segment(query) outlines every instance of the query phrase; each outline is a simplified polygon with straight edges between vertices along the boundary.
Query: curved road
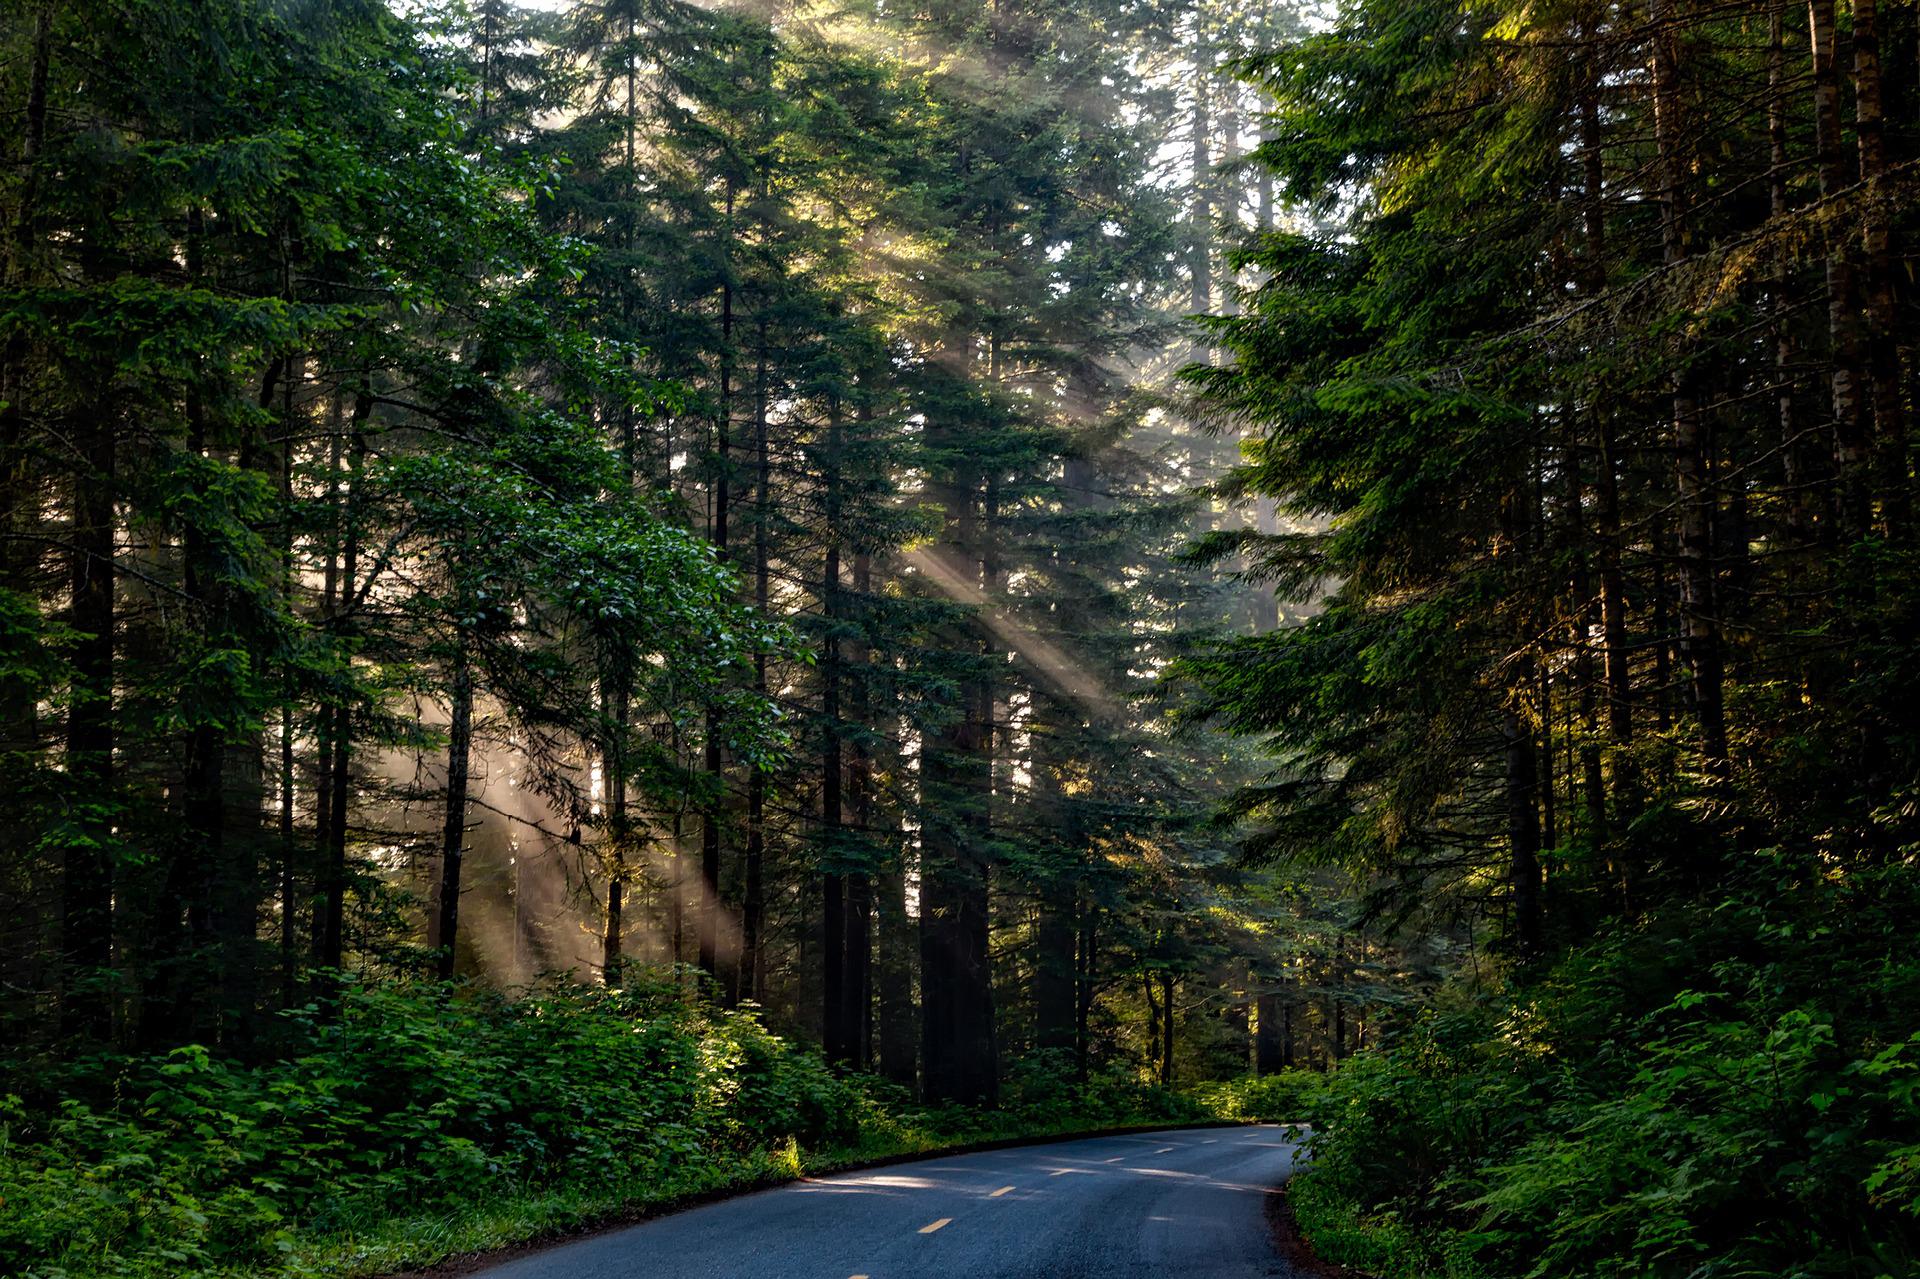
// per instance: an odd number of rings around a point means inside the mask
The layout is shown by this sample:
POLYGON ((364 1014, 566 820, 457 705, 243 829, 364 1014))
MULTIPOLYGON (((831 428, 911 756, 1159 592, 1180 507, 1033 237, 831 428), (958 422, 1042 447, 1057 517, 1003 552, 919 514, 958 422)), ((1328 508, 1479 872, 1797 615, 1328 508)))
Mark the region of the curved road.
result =
POLYGON ((1292 1170, 1295 1145, 1284 1127, 1245 1128, 1185 1129, 980 1152, 801 1181, 577 1241, 478 1272, 483 1279, 964 1279, 1107 1279, 1168 1276, 1196 1279, 1280 1279, 1293 1273, 1273 1249, 1264 1201, 1292 1170))

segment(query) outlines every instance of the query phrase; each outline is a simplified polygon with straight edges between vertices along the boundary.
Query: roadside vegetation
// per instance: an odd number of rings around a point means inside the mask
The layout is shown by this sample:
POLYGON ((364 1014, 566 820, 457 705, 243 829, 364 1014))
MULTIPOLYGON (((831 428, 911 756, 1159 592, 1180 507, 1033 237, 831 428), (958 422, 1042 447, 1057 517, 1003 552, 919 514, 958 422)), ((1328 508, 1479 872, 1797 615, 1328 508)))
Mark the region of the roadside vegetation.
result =
POLYGON ((513 1243, 715 1192, 764 1184, 872 1160, 981 1142, 1204 1120, 1215 1113, 1203 1101, 1113 1073, 1082 1081, 1039 1066, 1012 1072, 998 1110, 919 1105, 907 1090, 869 1075, 836 1076, 817 1055, 769 1034, 752 1012, 696 1005, 671 983, 600 992, 560 983, 512 1001, 478 988, 423 985, 350 987, 334 1007, 297 1009, 279 1020, 280 1053, 251 1067, 187 1046, 157 1056, 99 1057, 47 1067, 34 1094, 0 1099, 0 1274, 39 1279, 133 1279, 266 1274, 361 1276, 436 1261, 451 1253, 513 1243))
POLYGON ((1756 852, 1713 897, 1624 936, 1574 948, 1549 970, 1494 996, 1441 999, 1401 1026, 1386 1049, 1356 1055, 1329 1077, 1310 1144, 1316 1163, 1290 1190, 1297 1217, 1322 1257, 1392 1279, 1489 1279, 1520 1276, 1913 1274, 1920 1248, 1920 956, 1907 941, 1920 890, 1906 869, 1838 878, 1821 861, 1756 852))

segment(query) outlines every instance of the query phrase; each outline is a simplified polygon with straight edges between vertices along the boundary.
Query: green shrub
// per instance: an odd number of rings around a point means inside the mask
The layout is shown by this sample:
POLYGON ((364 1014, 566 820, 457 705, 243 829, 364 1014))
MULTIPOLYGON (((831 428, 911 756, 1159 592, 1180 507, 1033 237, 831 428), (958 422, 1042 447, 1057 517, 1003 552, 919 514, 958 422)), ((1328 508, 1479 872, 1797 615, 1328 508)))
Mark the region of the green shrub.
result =
POLYGON ((274 1060, 240 1064, 190 1046, 159 1057, 94 1057, 0 1097, 0 1273, 32 1279, 159 1279, 160 1275, 375 1274, 465 1248, 515 1240, 620 1207, 786 1175, 806 1167, 973 1141, 1203 1118, 1193 1100, 1115 1075, 1080 1084, 1047 1060, 1014 1068, 1002 1109, 920 1108, 902 1088, 871 1077, 842 1077, 766 1030, 752 1014, 696 1007, 669 981, 611 992, 560 985, 516 1000, 465 986, 359 985, 348 989, 331 1016, 309 1007, 283 1019, 274 1060))
POLYGON ((194 1046, 160 1057, 80 1062, 37 1104, 10 1095, 0 1107, 0 1272, 30 1276, 96 1273, 142 1275, 271 1265, 298 1233, 323 1234, 406 1207, 415 1212, 471 1203, 507 1187, 692 1179, 730 1154, 847 1141, 856 1135, 861 1113, 854 1093, 811 1055, 793 1050, 748 1015, 698 1012, 648 993, 557 989, 517 1002, 471 988, 377 987, 351 989, 332 1018, 309 1008, 287 1019, 288 1057, 254 1066, 223 1061, 194 1046))
POLYGON ((1767 854, 1717 899, 1674 914, 1666 924, 1572 953, 1528 983, 1472 1000, 1443 1001, 1399 1028, 1386 1049, 1357 1055, 1331 1075, 1310 1142, 1312 1167, 1295 1190, 1330 1257, 1392 1274, 1705 1278, 1742 1275, 1875 1278, 1920 1274, 1920 959, 1910 941, 1920 890, 1904 867, 1843 879, 1767 854))
POLYGON ((1223 1119, 1286 1123, 1306 1121, 1324 1090, 1325 1074, 1303 1069, 1287 1069, 1274 1074, 1245 1076, 1235 1079, 1199 1085, 1190 1092, 1202 1108, 1212 1116, 1223 1119))

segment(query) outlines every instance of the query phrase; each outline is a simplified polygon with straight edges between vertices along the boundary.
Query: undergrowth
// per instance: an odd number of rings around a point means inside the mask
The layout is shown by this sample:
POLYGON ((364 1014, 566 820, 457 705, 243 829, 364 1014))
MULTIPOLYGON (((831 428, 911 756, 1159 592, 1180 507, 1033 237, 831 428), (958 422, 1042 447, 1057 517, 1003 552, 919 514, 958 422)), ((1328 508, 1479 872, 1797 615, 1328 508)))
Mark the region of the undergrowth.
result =
POLYGON ((977 1142, 1209 1118, 1202 1102, 1116 1074, 1078 1084, 1044 1061, 1012 1071, 998 1110, 919 1107, 905 1090, 872 1077, 835 1075, 816 1057, 769 1033, 752 1014, 695 1007, 671 984, 612 992, 561 986, 512 1000, 479 989, 425 985, 353 985, 330 1010, 315 1006, 282 1019, 277 1042, 238 1062, 190 1046, 159 1056, 98 1057, 55 1067, 14 1062, 11 1094, 0 1090, 0 1273, 32 1279, 175 1279, 182 1276, 363 1276, 547 1234, 719 1190, 762 1184, 889 1156, 977 1142))
POLYGON ((1312 1165, 1290 1191, 1297 1218, 1320 1256, 1391 1279, 1732 1279, 1903 1279, 1920 1273, 1920 954, 1911 943, 1920 887, 1905 866, 1843 878, 1777 854, 1757 854, 1714 895, 1619 937, 1573 949, 1554 965, 1500 991, 1443 998, 1400 1027, 1385 1048, 1356 1055, 1333 1073, 1313 1116, 1312 1165))

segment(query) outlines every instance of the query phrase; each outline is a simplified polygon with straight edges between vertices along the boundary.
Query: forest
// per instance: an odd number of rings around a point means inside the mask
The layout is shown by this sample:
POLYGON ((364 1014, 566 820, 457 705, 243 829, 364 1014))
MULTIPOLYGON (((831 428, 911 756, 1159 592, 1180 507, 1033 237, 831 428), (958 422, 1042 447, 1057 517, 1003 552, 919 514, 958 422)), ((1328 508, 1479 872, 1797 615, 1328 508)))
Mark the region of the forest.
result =
POLYGON ((387 1274, 721 1191, 969 1143, 1220 1120, 1307 1124, 1285 1211, 1320 1262, 1378 1278, 1920 1276, 1920 519, 1909 437, 1920 399, 1920 5, 1892 0, 120 0, 3 0, 0 36, 0 1273, 42 1278, 387 1274))

